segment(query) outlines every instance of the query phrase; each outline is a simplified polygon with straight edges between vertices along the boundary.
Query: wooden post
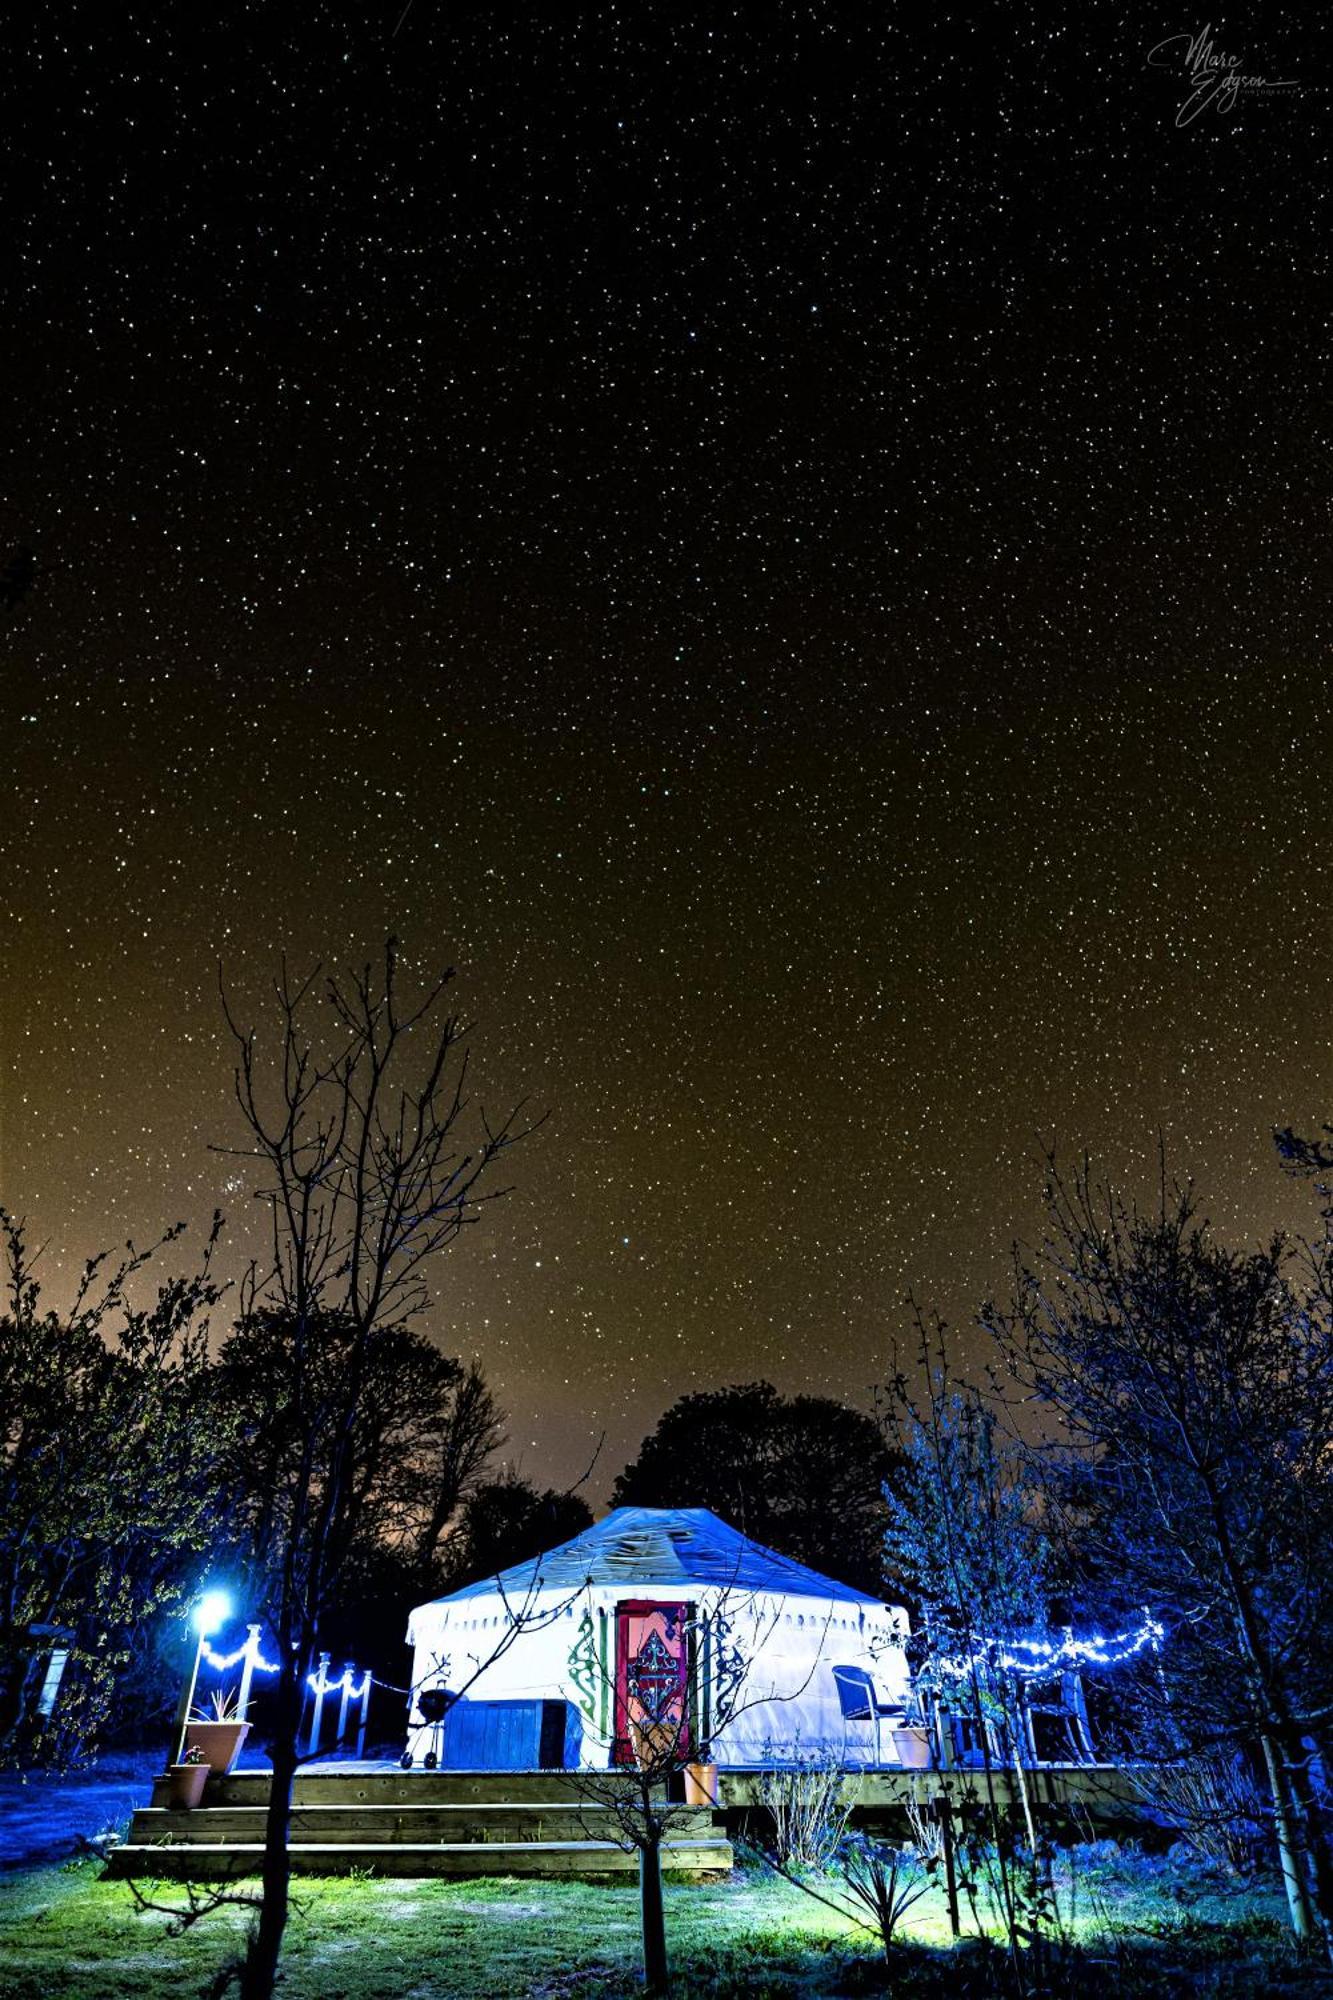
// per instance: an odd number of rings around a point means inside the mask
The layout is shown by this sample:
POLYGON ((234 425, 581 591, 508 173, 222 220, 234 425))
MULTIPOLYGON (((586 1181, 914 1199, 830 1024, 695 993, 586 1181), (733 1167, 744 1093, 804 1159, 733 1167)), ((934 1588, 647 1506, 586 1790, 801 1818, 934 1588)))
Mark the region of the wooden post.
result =
POLYGON ((1026 1761, 1034 1768, 1040 1763, 1032 1703, 1026 1682, 1019 1684, 1016 1690, 1020 1713, 1020 1727, 1022 1739, 1026 1750, 1026 1761))
POLYGON ((241 1720, 248 1720, 248 1709, 254 1672, 259 1653, 261 1626, 257 1623, 250 1623, 247 1628, 248 1635, 244 1654, 237 1706, 238 1715, 241 1720))
POLYGON ((340 1751, 345 1743, 352 1677, 354 1672, 354 1663, 345 1662, 341 1680, 341 1697, 335 1745, 340 1751))
POLYGON ((952 1938, 957 1940, 961 1933, 956 1857, 956 1847, 951 1798, 946 1788, 942 1787, 935 1803, 940 1826, 945 1876, 946 1897, 952 1938))
POLYGON ((312 1757, 317 1754, 322 1728, 322 1710, 327 1687, 327 1672, 331 1657, 326 1651, 319 1655, 314 1680, 312 1714, 305 1755, 312 1757))
POLYGON ((204 1634, 198 1633, 188 1677, 183 1684, 174 1722, 168 1763, 179 1763, 184 1756, 186 1731, 194 1701, 198 1675, 205 1643, 204 1634))
POLYGON ((940 1769, 954 1769, 955 1761, 951 1711, 936 1697, 933 1702, 934 1724, 940 1769))
POLYGON ((358 1762, 363 1759, 372 1681, 371 1670, 368 1668, 364 1670, 360 1706, 360 1717, 357 1737, 356 1758, 358 1762))
POLYGON ((1081 1675, 1075 1670, 1062 1676, 1062 1698, 1070 1718, 1068 1729, 1074 1744, 1077 1760, 1091 1764, 1097 1760, 1092 1741, 1085 1693, 1081 1675))

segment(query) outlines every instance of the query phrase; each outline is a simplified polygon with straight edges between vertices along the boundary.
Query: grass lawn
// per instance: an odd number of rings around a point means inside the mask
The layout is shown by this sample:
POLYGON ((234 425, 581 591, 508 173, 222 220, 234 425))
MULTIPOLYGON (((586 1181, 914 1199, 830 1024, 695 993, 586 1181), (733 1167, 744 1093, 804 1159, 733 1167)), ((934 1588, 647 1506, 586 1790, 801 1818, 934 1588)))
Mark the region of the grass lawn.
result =
MULTIPOLYGON (((345 1879, 300 1882, 282 1991, 291 2000, 602 2000, 638 1989, 637 1887, 493 1880, 459 1883, 345 1879)), ((1328 1995, 1333 1984, 1294 1956, 1282 1935, 1280 1902, 1273 1891, 1244 1891, 1160 1862, 1098 1853, 1074 1877, 1073 1923, 1093 1959, 1070 1970, 1060 1993, 1219 1994, 1238 2000, 1266 1994, 1328 1995)), ((907 1927, 918 1948, 902 1953, 887 1983, 869 1939, 785 1884, 744 1869, 718 1884, 668 1886, 668 1933, 680 1994, 821 1995, 879 1990, 916 1995, 986 1993, 993 1984, 974 1947, 950 1953, 943 1904, 933 1893, 913 1910, 907 1927)), ((243 1936, 245 1913, 224 1909, 179 1939, 166 1936, 166 1918, 136 1914, 126 1886, 100 1880, 100 1864, 92 1860, 16 1873, 0 1881, 0 1995, 9 2000, 161 2000, 200 1994, 243 1936)))

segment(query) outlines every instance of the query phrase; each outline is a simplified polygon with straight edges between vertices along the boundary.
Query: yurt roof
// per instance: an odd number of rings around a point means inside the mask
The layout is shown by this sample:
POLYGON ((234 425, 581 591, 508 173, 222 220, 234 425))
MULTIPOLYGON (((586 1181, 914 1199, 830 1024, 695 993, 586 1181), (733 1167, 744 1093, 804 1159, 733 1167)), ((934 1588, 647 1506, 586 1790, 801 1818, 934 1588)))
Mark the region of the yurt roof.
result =
POLYGON ((576 1589, 583 1585, 625 1588, 702 1586, 839 1600, 867 1606, 880 1601, 753 1541, 704 1508, 659 1509, 621 1506, 573 1539, 539 1557, 473 1583, 434 1602, 442 1606, 500 1592, 513 1604, 544 1588, 576 1589))

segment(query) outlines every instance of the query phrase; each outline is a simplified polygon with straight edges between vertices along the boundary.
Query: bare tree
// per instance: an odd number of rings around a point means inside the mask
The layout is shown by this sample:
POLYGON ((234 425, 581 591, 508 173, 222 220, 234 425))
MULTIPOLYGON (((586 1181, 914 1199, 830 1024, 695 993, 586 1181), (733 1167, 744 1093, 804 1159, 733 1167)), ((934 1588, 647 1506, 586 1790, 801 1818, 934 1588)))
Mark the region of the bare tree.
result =
POLYGON ((1166 1722, 1180 1752, 1249 1742, 1261 1752, 1293 1928, 1302 1939, 1333 1929, 1333 1868, 1326 1809, 1313 1780, 1307 1740, 1325 1735, 1332 1706, 1333 1592, 1326 1553, 1333 1524, 1333 1322, 1318 1289, 1293 1286, 1291 1250, 1280 1240, 1241 1256, 1215 1243, 1190 1191, 1163 1185, 1156 1209, 1143 1214, 1082 1172, 1066 1181, 1051 1160, 1046 1194, 1048 1230, 1036 1257, 1018 1266, 1013 1304, 982 1315, 1000 1345, 1014 1396, 1054 1418, 1064 1445, 1042 1453, 1052 1519, 1065 1515, 1071 1543, 1095 1563, 1109 1608, 1155 1601, 1170 1628, 1168 1644, 1141 1686, 1149 1702, 1157 1679, 1170 1700, 1166 1722))
POLYGON ((289 1907, 289 1830, 304 1679, 317 1656, 320 1615, 347 1539, 347 1517, 363 1401, 376 1378, 376 1345, 412 1320, 426 1303, 428 1266, 505 1190, 488 1184, 499 1158, 531 1130, 518 1106, 496 1123, 468 1103, 466 1025, 442 1007, 453 973, 442 973, 415 1002, 403 1003, 397 944, 388 940, 381 967, 323 981, 318 970, 297 982, 284 970, 276 985, 277 1037, 271 1049, 237 1022, 224 989, 223 1006, 236 1049, 235 1094, 248 1138, 238 1152, 259 1168, 258 1195, 271 1208, 271 1256, 247 1286, 246 1315, 266 1313, 285 1341, 291 1436, 285 1503, 275 1521, 267 1613, 276 1639, 279 1663, 271 1741, 273 1774, 265 1829, 261 1900, 241 1971, 242 2000, 268 2000, 275 1983, 289 1907), (334 1373, 320 1366, 320 1345, 331 1325, 337 1327, 341 1367, 334 1373))
MULTIPOLYGON (((680 1821, 683 1805, 672 1797, 676 1776, 701 1758, 687 1685, 664 1668, 660 1680, 640 1683, 632 1671, 629 1704, 634 1713, 618 1717, 617 1725, 626 1731, 631 1755, 625 1765, 605 1771, 581 1770, 574 1775, 577 1788, 588 1803, 598 1810, 599 1832, 608 1817, 619 1845, 638 1854, 642 1953, 645 1985, 655 1993, 668 1989, 669 1973, 660 1855, 672 1827, 680 1821)), ((683 1629, 679 1635, 684 1659, 695 1654, 694 1634, 683 1629)))
POLYGON ((662 1881, 662 1853, 684 1821, 719 1802, 709 1783, 713 1742, 753 1710, 797 1701, 808 1687, 820 1654, 796 1685, 782 1689, 756 1687, 752 1675, 781 1619, 781 1609, 763 1608, 753 1592, 722 1581, 694 1606, 646 1605, 646 1636, 630 1666, 625 1688, 606 1678, 613 1719, 610 1769, 582 1767, 570 1774, 578 1792, 597 1813, 597 1825, 587 1824, 590 1837, 604 1838, 608 1822, 620 1847, 638 1855, 644 1981, 650 1992, 667 1991, 670 1978, 662 1881), (669 1621, 664 1645, 655 1629, 661 1618, 669 1621), (710 1736, 701 1735, 701 1719, 706 1710, 710 1736), (738 1632, 743 1621, 751 1627, 743 1643, 738 1632))
POLYGON ((886 1568, 903 1579, 922 1614, 916 1641, 916 1701, 934 1705, 938 1730, 951 1732, 955 1716, 969 1731, 977 1766, 958 1802, 942 1795, 938 1812, 951 1924, 958 1935, 959 1907, 956 1856, 961 1848, 965 1891, 983 1874, 1005 1933, 1015 1987, 1021 1993, 1045 1975, 1045 1927, 1052 1912, 1047 1831, 1027 1777, 1025 1693, 1011 1663, 1024 1642, 1045 1625, 1046 1547, 1034 1518, 1034 1494, 1021 1457, 1005 1449, 993 1412, 974 1386, 960 1382, 951 1367, 946 1329, 915 1308, 917 1397, 900 1369, 890 1384, 882 1413, 902 1469, 887 1498, 886 1568))

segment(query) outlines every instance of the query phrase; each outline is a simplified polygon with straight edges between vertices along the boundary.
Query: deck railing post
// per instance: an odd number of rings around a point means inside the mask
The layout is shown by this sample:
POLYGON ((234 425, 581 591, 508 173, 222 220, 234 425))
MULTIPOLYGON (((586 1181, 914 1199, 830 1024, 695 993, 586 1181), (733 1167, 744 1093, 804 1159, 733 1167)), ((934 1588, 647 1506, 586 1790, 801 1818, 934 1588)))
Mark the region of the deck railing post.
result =
POLYGON ((954 1768, 955 1763, 952 1712, 936 1697, 932 1705, 939 1767, 946 1770, 954 1768))
POLYGON ((313 1701, 310 1727, 305 1754, 312 1757, 317 1754, 322 1731, 322 1710, 327 1687, 327 1676, 331 1656, 323 1651, 318 1657, 316 1672, 313 1677, 313 1701))
POLYGON ((251 1622, 247 1627, 248 1636, 243 1658, 242 1671, 237 1703, 237 1713, 240 1720, 247 1720, 253 1677, 260 1650, 261 1624, 251 1622))

